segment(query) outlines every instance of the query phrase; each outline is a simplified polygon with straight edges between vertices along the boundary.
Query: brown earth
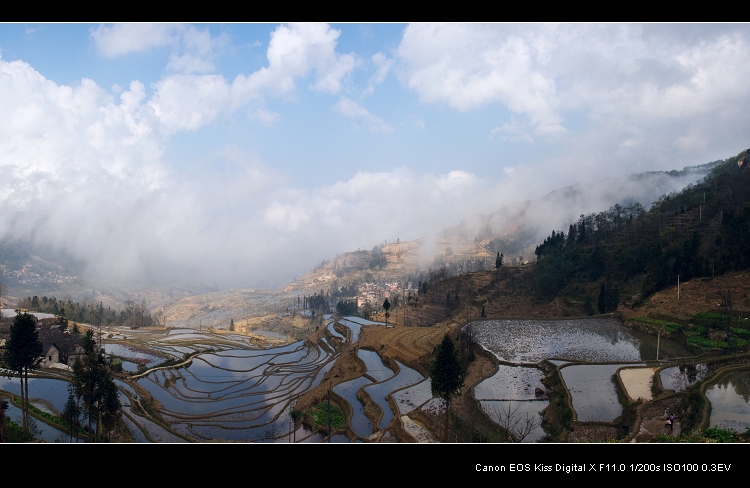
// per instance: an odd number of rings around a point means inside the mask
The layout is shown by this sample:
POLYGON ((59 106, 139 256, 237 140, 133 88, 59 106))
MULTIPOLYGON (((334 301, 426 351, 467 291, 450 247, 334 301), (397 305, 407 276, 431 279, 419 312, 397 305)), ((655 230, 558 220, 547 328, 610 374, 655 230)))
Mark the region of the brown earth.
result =
MULTIPOLYGON (((426 374, 434 348, 447 333, 457 340, 459 329, 470 320, 479 318, 481 307, 473 304, 483 303, 487 317, 560 318, 573 315, 583 315, 582 304, 572 304, 558 298, 548 303, 535 303, 528 295, 517 291, 518 287, 511 285, 524 279, 524 269, 507 270, 505 277, 498 283, 493 273, 469 273, 463 277, 459 288, 481 290, 472 305, 454 313, 452 317, 435 320, 441 314, 445 314, 444 309, 429 304, 432 298, 429 294, 423 299, 425 303, 417 307, 408 307, 404 314, 403 307, 390 313, 389 322, 396 327, 364 326, 358 343, 348 346, 318 386, 299 398, 297 408, 303 411, 324 398, 329 388, 337 384, 360 376, 365 369, 356 355, 356 348, 367 348, 377 351, 386 363, 397 360, 426 374)), ((680 296, 677 300, 677 285, 658 292, 638 307, 620 307, 617 313, 621 315, 626 325, 633 326, 633 317, 671 317, 687 320, 699 311, 715 311, 719 308, 716 297, 720 289, 732 290, 734 311, 750 312, 750 272, 733 272, 714 278, 699 278, 680 284, 680 296)), ((496 366, 492 359, 478 354, 477 359, 469 364, 462 394, 454 404, 454 411, 473 408, 470 389, 483 379, 494 373, 496 366)), ((602 424, 575 423, 568 441, 605 441, 616 438, 616 429, 610 425, 602 424)), ((669 401, 660 401, 652 408, 644 411, 648 421, 663 420, 664 409, 670 407, 669 401)), ((326 331, 320 330, 310 338, 314 341, 326 331)), ((376 321, 385 317, 374 317, 376 321)))
POLYGON ((695 278, 679 285, 679 298, 676 279, 674 285, 656 293, 644 304, 636 308, 620 307, 618 311, 626 322, 630 318, 640 316, 656 318, 660 317, 687 320, 693 317, 696 313, 709 311, 720 312, 720 305, 718 295, 721 289, 730 290, 734 311, 750 311, 750 271, 733 271, 715 278, 695 278))

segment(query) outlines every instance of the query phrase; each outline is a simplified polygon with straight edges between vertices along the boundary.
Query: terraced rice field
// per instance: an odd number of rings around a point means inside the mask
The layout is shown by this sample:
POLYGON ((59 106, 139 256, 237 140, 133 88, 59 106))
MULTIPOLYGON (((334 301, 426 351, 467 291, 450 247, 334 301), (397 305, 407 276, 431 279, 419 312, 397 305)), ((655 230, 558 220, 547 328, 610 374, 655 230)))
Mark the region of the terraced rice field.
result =
MULTIPOLYGON (((291 412, 297 398, 318 384, 340 354, 329 339, 321 337, 317 343, 297 342, 270 349, 259 349, 247 343, 243 336, 219 335, 187 329, 173 329, 166 336, 140 339, 151 349, 175 358, 191 356, 189 360, 176 367, 157 368, 137 378, 133 385, 122 388, 127 421, 137 441, 170 442, 184 441, 287 442, 293 437, 300 442, 313 442, 318 436, 300 429, 292 434, 291 412), (152 398, 158 413, 156 417, 136 415, 132 406, 145 398, 152 398)), ((365 376, 336 386, 333 391, 351 404, 353 415, 350 423, 355 435, 365 439, 388 426, 394 417, 387 399, 392 392, 423 381, 423 375, 398 362, 398 374, 383 364, 378 354, 371 350, 360 349, 360 357, 368 367, 365 376), (367 393, 373 403, 379 406, 382 413, 378 427, 374 428, 357 396, 366 387, 372 388, 367 393)), ((337 340, 340 345, 349 340, 357 340, 363 325, 378 324, 355 317, 338 321, 348 332, 346 337, 335 329, 332 321, 326 325, 330 338, 337 340)), ((112 349, 126 355, 130 349, 120 347, 112 349)))
MULTIPOLYGON (((543 360, 555 360, 571 397, 573 408, 579 421, 611 422, 623 412, 612 377, 620 368, 642 366, 641 361, 657 358, 655 338, 629 330, 613 317, 587 319, 539 320, 489 320, 472 322, 471 327, 478 343, 505 364, 500 365, 496 374, 480 383, 474 389, 473 394, 488 414, 502 425, 501 413, 515 408, 520 412, 539 412, 546 406, 546 402, 535 404, 544 394, 540 371, 533 366, 543 360), (520 365, 530 366, 523 369, 520 365)), ((689 352, 678 344, 668 341, 660 341, 660 358, 689 356, 689 352)), ((525 440, 539 439, 543 434, 538 430, 525 440)))

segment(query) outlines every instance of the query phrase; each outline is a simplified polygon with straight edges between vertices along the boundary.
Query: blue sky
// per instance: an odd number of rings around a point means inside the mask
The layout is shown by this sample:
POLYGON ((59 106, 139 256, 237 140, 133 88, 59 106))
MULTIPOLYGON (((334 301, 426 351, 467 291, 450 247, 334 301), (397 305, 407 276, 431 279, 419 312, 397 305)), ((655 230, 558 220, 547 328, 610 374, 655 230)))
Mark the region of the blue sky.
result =
POLYGON ((128 278, 153 270, 186 269, 222 286, 280 286, 335 253, 372 246, 386 239, 415 239, 454 225, 470 215, 493 212, 509 202, 539 197, 556 188, 634 172, 676 169, 731 156, 749 147, 750 25, 744 24, 303 24, 0 24, 0 166, 3 170, 0 236, 24 236, 65 250, 89 263, 89 272, 128 278))

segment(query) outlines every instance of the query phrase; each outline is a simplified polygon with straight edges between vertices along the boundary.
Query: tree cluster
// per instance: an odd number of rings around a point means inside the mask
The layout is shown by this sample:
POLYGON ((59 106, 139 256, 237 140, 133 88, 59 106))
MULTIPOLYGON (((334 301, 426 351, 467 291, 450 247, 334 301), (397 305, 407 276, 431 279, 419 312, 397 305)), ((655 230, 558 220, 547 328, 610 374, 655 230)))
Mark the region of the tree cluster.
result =
MULTIPOLYGON (((637 290, 645 297, 680 279, 686 281, 695 277, 712 276, 731 270, 746 269, 750 264, 750 172, 739 168, 734 157, 715 167, 704 180, 681 191, 663 195, 647 212, 638 204, 614 206, 604 212, 582 215, 576 223, 571 224, 567 233, 554 231, 535 250, 537 261, 532 280, 533 291, 540 298, 550 300, 572 285, 585 285, 590 282, 626 283, 638 279, 637 290)), ((598 308, 610 310, 617 307, 609 303, 598 308)), ((605 303, 612 298, 605 295, 605 303)))
POLYGON ((357 300, 340 300, 336 305, 336 313, 343 316, 350 316, 357 315, 358 311, 357 300))
POLYGON ((19 300, 17 308, 63 316, 68 320, 82 323, 95 324, 100 324, 108 326, 122 326, 134 328, 156 326, 155 320, 148 310, 145 302, 140 303, 130 300, 125 301, 124 306, 121 310, 115 310, 110 307, 105 308, 103 304, 81 303, 69 300, 58 300, 54 297, 49 298, 44 296, 40 299, 37 295, 19 300))
POLYGON ((72 390, 76 397, 82 401, 83 405, 82 412, 88 420, 89 432, 93 432, 92 423, 96 425, 96 437, 101 440, 105 439, 109 440, 112 433, 117 426, 121 418, 121 406, 118 395, 118 391, 111 374, 106 360, 101 350, 97 347, 93 332, 89 329, 83 339, 83 355, 75 364, 73 368, 72 390))

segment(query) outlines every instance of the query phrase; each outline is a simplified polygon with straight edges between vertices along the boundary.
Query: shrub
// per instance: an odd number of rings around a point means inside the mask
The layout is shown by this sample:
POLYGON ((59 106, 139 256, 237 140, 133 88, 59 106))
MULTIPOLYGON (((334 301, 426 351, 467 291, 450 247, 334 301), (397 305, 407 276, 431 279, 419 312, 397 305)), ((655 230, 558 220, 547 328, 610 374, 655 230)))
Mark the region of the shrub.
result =
POLYGON ((317 405, 307 412, 313 420, 317 426, 326 426, 330 423, 332 429, 337 429, 343 426, 345 421, 345 417, 342 411, 336 405, 325 403, 318 403, 317 405))
POLYGON ((739 440, 738 433, 732 430, 724 429, 719 426, 706 429, 704 436, 709 439, 713 439, 721 443, 727 443, 736 442, 739 440))

